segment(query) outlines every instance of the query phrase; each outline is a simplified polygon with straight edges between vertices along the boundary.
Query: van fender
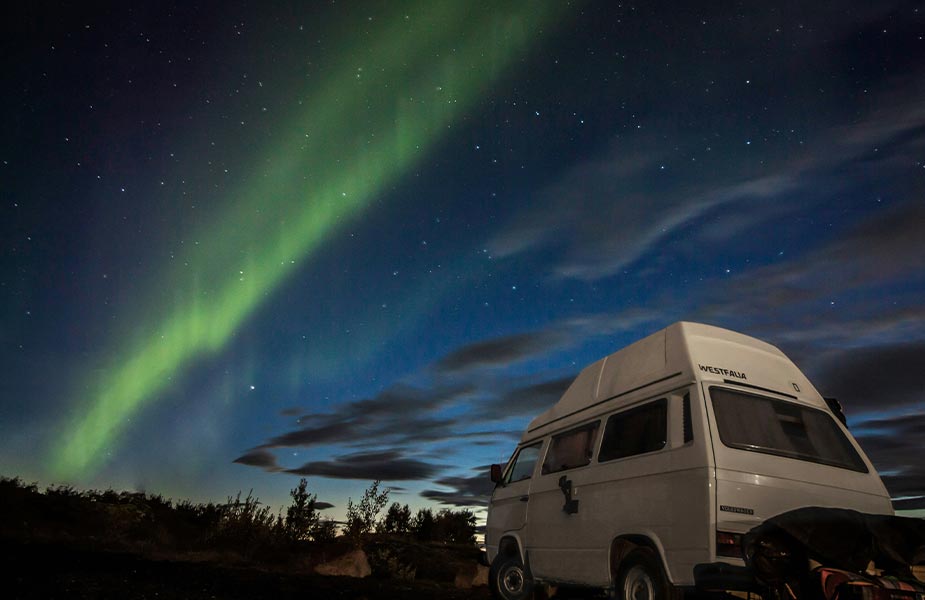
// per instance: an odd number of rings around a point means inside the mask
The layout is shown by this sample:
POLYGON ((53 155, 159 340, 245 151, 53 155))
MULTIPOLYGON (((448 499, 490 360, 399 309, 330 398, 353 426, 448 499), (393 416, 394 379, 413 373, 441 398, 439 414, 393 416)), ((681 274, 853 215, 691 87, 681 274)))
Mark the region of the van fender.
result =
POLYGON ((522 564, 529 569, 527 557, 523 544, 518 531, 509 531, 502 534, 498 546, 497 556, 510 555, 516 553, 519 555, 522 564))
POLYGON ((673 584, 674 580, 665 560, 664 549, 657 535, 650 531, 645 531, 638 533, 626 533, 615 537, 611 544, 609 557, 611 581, 613 585, 623 559, 638 547, 646 547, 653 551, 661 563, 662 568, 669 582, 673 584))

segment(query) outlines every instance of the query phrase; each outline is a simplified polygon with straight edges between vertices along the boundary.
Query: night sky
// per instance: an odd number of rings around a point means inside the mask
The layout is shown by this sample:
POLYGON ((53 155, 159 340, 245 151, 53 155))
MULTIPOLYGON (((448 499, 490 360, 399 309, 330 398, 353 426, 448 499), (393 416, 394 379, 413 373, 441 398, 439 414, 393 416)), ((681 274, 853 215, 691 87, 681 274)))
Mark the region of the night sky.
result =
POLYGON ((219 501, 248 489, 270 504, 282 504, 303 475, 335 518, 377 477, 393 488, 392 499, 420 506, 483 507, 489 487, 485 465, 506 460, 527 421, 553 403, 582 366, 678 320, 707 322, 768 340, 793 358, 824 395, 839 397, 854 431, 902 509, 925 508, 925 12, 917 2, 674 3, 428 2, 251 2, 115 3, 107 9, 48 3, 5 10, 0 61, 0 473, 46 484, 145 490, 178 498, 219 501))

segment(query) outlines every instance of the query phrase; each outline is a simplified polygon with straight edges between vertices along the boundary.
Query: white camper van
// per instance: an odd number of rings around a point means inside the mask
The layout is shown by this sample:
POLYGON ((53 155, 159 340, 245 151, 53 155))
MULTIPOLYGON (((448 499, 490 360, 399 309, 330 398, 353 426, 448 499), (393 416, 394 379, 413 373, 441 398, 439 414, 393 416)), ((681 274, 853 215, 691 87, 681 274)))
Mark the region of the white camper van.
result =
POLYGON ((826 401, 793 363, 776 347, 744 335, 707 325, 678 322, 584 368, 557 403, 530 423, 506 467, 492 467, 493 492, 487 519, 486 543, 493 595, 509 600, 530 597, 535 582, 609 588, 626 600, 665 600, 681 589, 746 590, 755 584, 740 550, 742 535, 771 517, 802 507, 840 507, 867 513, 893 515, 890 497, 872 465, 847 429, 838 403, 826 401))

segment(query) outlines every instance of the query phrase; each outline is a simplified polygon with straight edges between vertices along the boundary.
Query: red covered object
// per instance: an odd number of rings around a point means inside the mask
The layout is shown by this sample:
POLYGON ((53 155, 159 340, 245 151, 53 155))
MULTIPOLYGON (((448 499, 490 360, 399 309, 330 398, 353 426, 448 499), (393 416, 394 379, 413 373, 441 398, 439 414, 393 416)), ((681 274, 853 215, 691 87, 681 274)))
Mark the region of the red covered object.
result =
POLYGON ((818 581, 822 595, 827 600, 925 600, 925 584, 897 579, 893 577, 876 577, 863 575, 845 570, 823 567, 819 567, 813 572, 818 581))

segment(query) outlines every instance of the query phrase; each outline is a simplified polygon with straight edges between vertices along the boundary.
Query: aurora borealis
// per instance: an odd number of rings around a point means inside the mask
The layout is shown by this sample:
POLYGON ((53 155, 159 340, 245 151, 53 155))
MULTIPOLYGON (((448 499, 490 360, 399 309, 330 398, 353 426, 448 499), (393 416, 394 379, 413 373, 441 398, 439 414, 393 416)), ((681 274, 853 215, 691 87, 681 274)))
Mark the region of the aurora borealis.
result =
POLYGON ((22 8, 4 24, 4 143, 0 149, 3 319, 0 329, 0 474, 85 486, 147 488, 175 497, 220 498, 250 488, 269 502, 281 501, 300 475, 337 512, 372 479, 382 477, 401 501, 479 507, 483 502, 485 464, 504 461, 525 422, 550 403, 581 366, 678 319, 709 322, 764 338, 790 354, 823 392, 841 398, 856 434, 882 472, 900 508, 925 509, 925 473, 918 461, 925 408, 919 356, 925 343, 925 204, 925 13, 914 4, 774 6, 570 3, 369 2, 266 6, 244 3, 22 8))
POLYGON ((529 37, 539 36, 551 10, 519 10, 513 14, 477 16, 468 28, 455 29, 458 18, 465 16, 464 4, 435 4, 417 16, 415 27, 401 27, 405 14, 390 16, 392 22, 363 49, 347 48, 348 59, 335 69, 339 75, 321 83, 318 95, 309 94, 306 113, 286 128, 292 138, 257 164, 268 165, 268 173, 239 193, 227 212, 219 210, 205 231, 195 237, 205 239, 204 250, 179 257, 192 273, 172 273, 155 285, 178 289, 181 299, 158 325, 145 327, 153 310, 129 316, 151 334, 138 345, 114 354, 116 362, 99 384, 88 410, 72 425, 54 459, 61 477, 78 477, 100 460, 100 450, 113 442, 123 424, 175 374, 203 354, 216 352, 226 344, 241 322, 335 229, 358 217, 380 192, 418 161, 477 97, 486 84, 524 51, 529 37), (452 46, 449 56, 433 58, 433 52, 452 46), (356 113, 372 115, 357 121, 356 113))

